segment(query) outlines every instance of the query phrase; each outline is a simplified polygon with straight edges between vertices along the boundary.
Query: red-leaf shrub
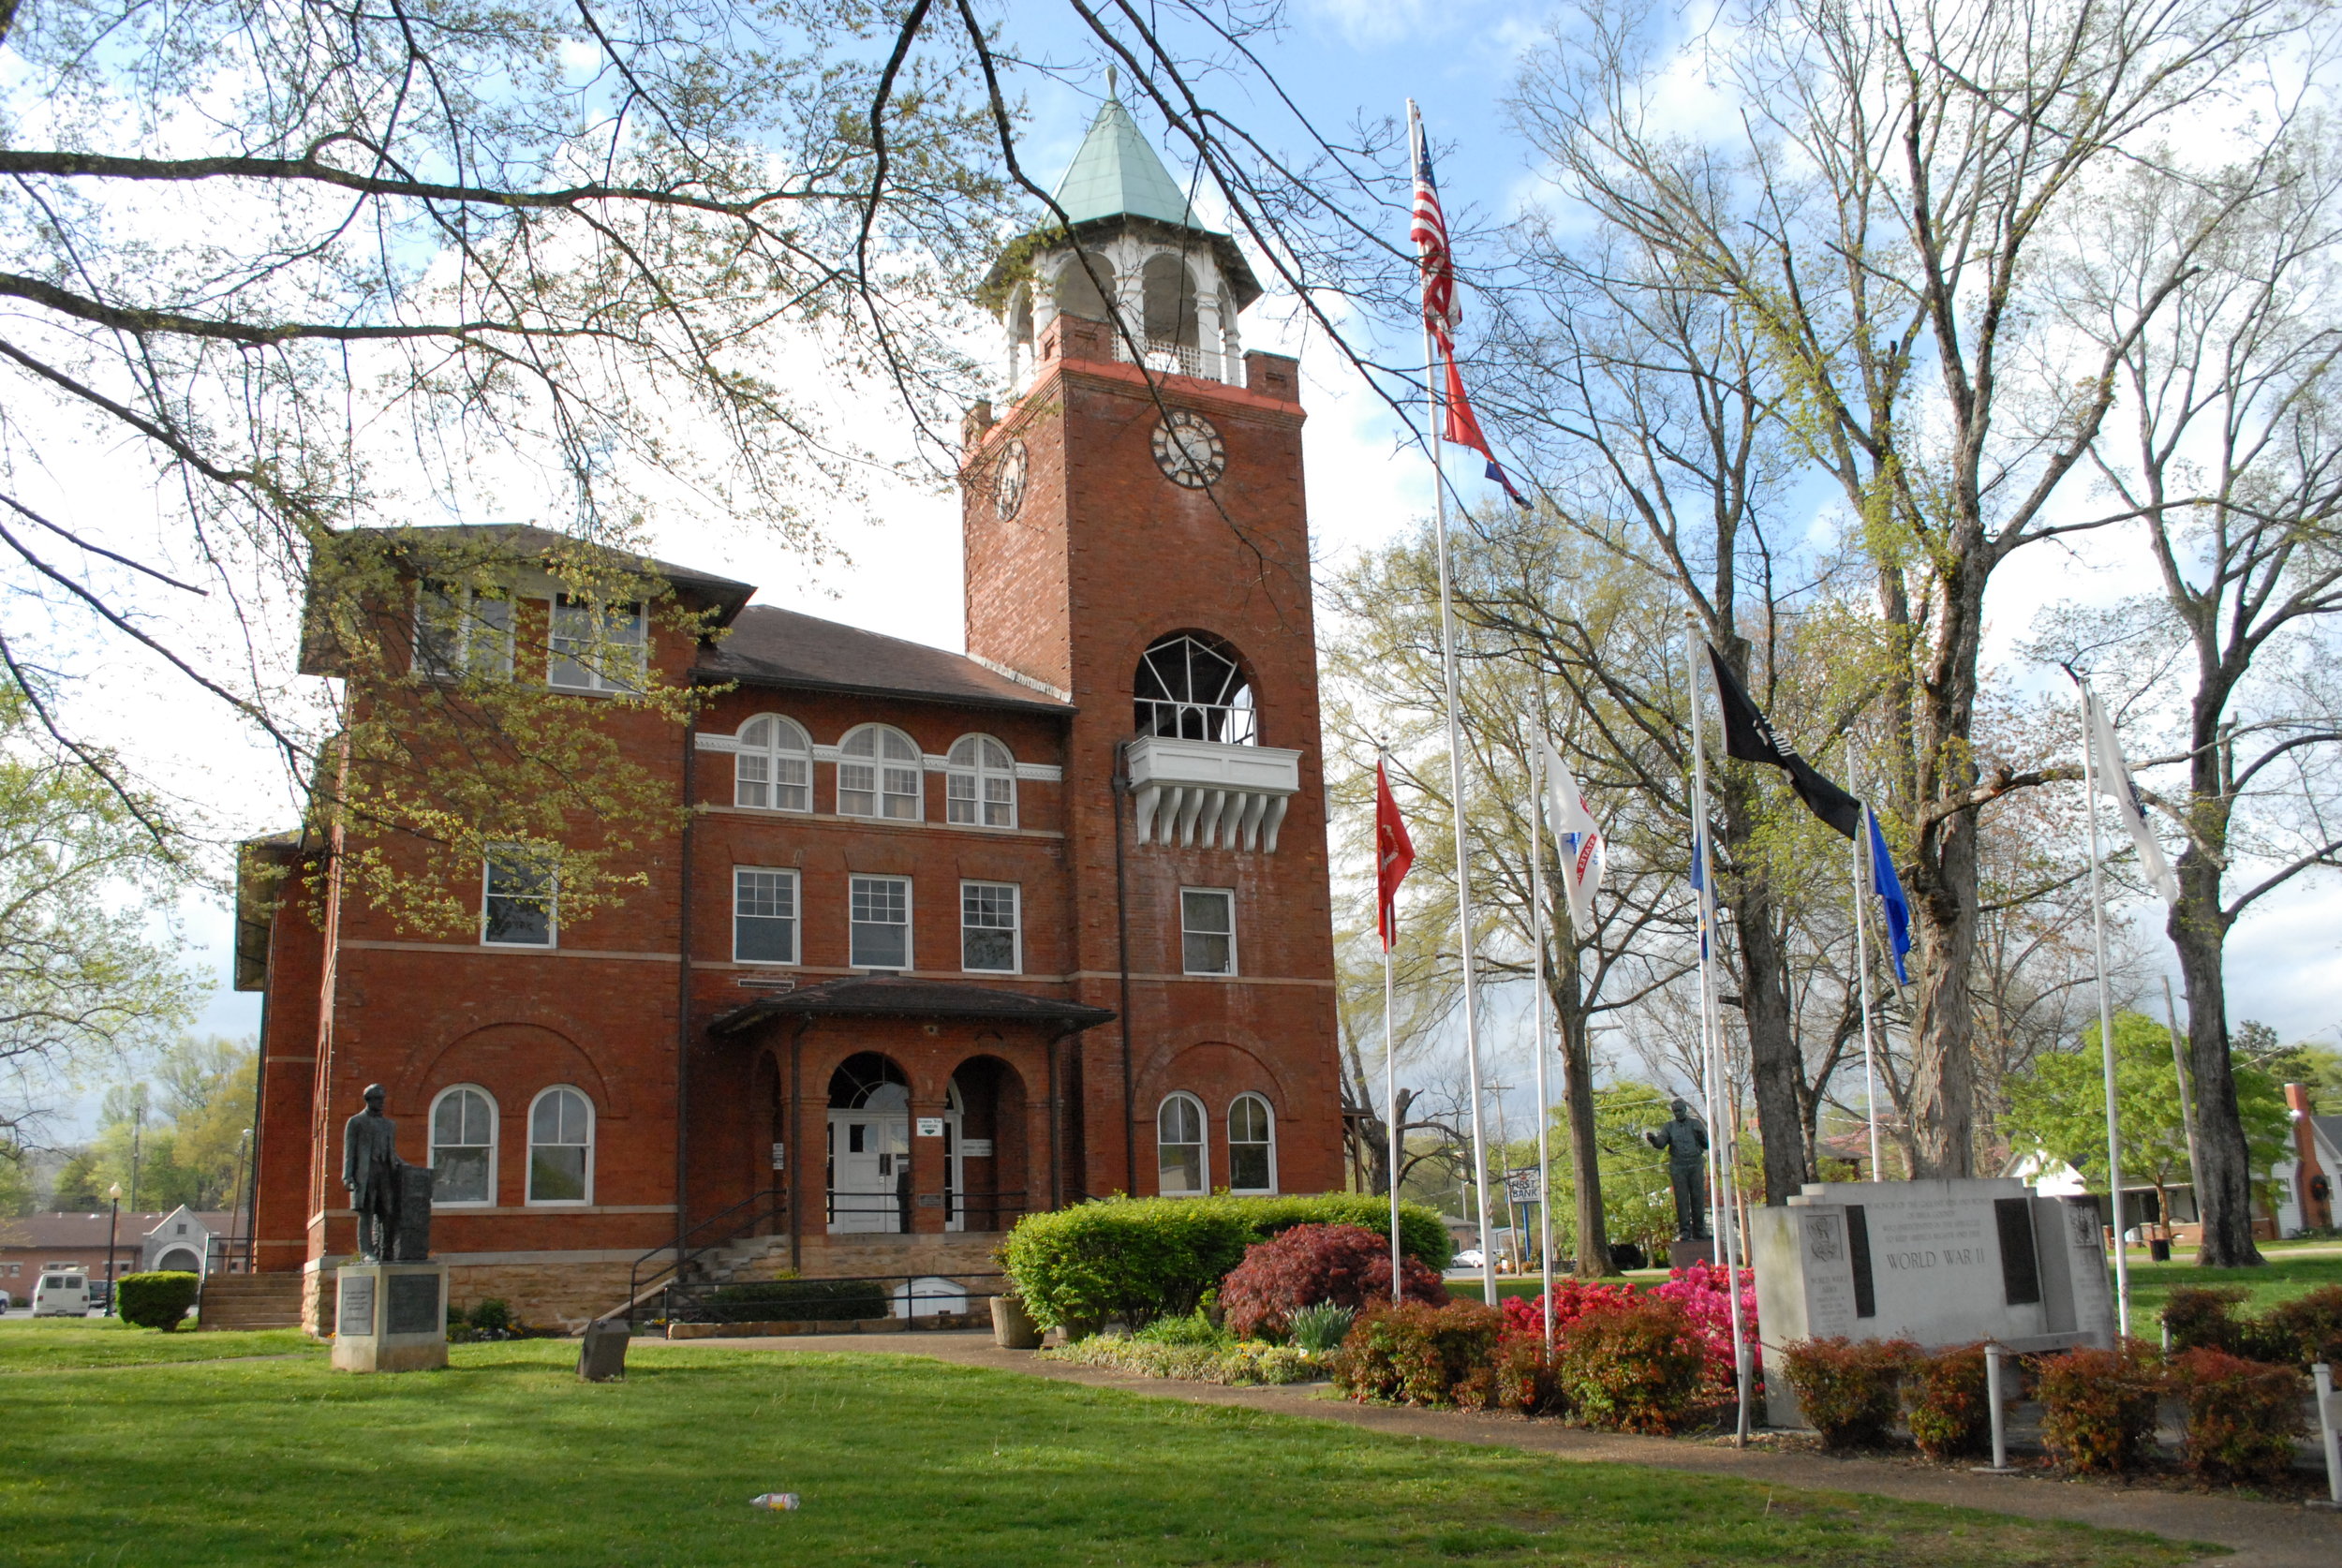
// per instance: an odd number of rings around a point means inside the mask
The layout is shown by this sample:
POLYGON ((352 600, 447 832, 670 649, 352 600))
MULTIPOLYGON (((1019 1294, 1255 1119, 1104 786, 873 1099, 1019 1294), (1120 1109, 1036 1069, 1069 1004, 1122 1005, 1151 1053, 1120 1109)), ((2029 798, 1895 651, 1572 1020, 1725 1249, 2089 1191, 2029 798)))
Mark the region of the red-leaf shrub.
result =
POLYGON ((1681 1426, 1699 1399, 1706 1362, 1704 1350, 1690 1320, 1679 1304, 1644 1295, 1624 1306, 1598 1307, 1579 1314, 1557 1339, 1552 1368, 1557 1390, 1579 1420, 1594 1427, 1665 1435, 1681 1426))
POLYGON ((1820 1435, 1827 1449, 1879 1446, 1887 1441, 1900 1407, 1900 1388, 1905 1374, 1920 1354, 1918 1346, 1907 1340, 1851 1341, 1842 1337, 1796 1341, 1781 1348, 1781 1372, 1796 1395, 1806 1420, 1820 1435))
POLYGON ((1556 1413, 1564 1406, 1551 1358, 1544 1342, 1541 1328, 1529 1334, 1507 1331, 1501 1338, 1488 1364, 1476 1369, 1456 1388, 1457 1402, 1467 1409, 1485 1411, 1510 1411, 1526 1416, 1556 1413))
POLYGON ((1941 1461, 1983 1452, 1989 1445, 1992 1417, 1987 1360, 1982 1344, 1949 1349, 1917 1358, 1905 1371, 1906 1424, 1918 1447, 1930 1458, 1941 1461))
POLYGON ((2323 1286, 2270 1309, 2260 1321, 2255 1337, 2262 1354, 2270 1360, 2287 1360, 2305 1368, 2320 1361, 2342 1367, 2342 1284, 2323 1286))
POLYGON ((1473 1301, 1452 1301, 1441 1308, 1412 1301, 1394 1306, 1385 1301, 1364 1309, 1332 1363, 1335 1387, 1350 1398, 1434 1406, 1453 1402, 1460 1388, 1490 1365, 1502 1332, 1503 1317, 1499 1310, 1473 1301))
POLYGON ((2037 1394, 2044 1408, 2042 1438, 2053 1455, 2075 1472, 2125 1472, 2138 1466, 2151 1454, 2157 1401, 2165 1383, 2154 1354, 2133 1343, 2116 1352, 2083 1348, 2042 1358, 2038 1363, 2037 1394))
POLYGON ((2277 1479, 2291 1466, 2295 1439, 2304 1430, 2302 1375, 2291 1368, 2250 1361, 2205 1345, 2173 1358, 2173 1380, 2186 1402, 2186 1446, 2189 1467, 2211 1479, 2246 1481, 2277 1479))
POLYGON ((2173 1352, 2183 1352, 2205 1346, 2235 1355, 2242 1352, 2246 1325, 2236 1318, 2237 1308, 2249 1296, 2248 1289, 2239 1286, 2178 1285, 2172 1289, 2160 1317, 2173 1352))
MULTIPOLYGON (((1327 1301, 1356 1309, 1380 1301, 1387 1304, 1390 1294, 1390 1244, 1386 1236, 1356 1225, 1304 1223, 1249 1246, 1238 1266, 1226 1275, 1220 1287, 1219 1303, 1226 1326, 1241 1339, 1285 1337, 1292 1313, 1327 1301)), ((1402 1260, 1401 1289, 1406 1298, 1437 1307, 1450 1298, 1438 1272, 1411 1257, 1402 1260)))
MULTIPOLYGON (((1727 1269, 1701 1260, 1686 1269, 1672 1270, 1669 1280, 1652 1291, 1658 1297, 1678 1303, 1690 1318, 1706 1353, 1706 1373, 1709 1394, 1721 1399, 1735 1396, 1737 1383, 1727 1269)), ((1752 1362, 1752 1380, 1761 1380, 1754 1269, 1739 1269, 1742 1331, 1752 1362)))

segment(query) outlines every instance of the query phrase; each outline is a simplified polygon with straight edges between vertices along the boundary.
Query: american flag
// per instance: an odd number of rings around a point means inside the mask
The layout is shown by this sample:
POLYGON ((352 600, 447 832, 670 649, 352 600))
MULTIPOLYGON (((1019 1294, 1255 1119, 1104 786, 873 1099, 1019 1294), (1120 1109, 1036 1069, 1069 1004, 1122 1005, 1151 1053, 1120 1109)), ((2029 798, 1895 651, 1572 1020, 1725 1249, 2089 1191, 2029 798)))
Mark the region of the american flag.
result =
POLYGON ((1417 246, 1422 284, 1423 309, 1426 325, 1437 340, 1443 352, 1452 352, 1453 335, 1460 318, 1449 244, 1427 137, 1417 131, 1410 237, 1417 246))
POLYGON ((1409 234, 1418 250, 1424 320, 1445 369, 1445 440, 1477 451, 1486 460, 1486 474, 1522 510, 1532 507, 1497 461, 1466 396, 1454 359, 1454 336, 1460 314, 1449 241, 1426 135, 1417 121, 1415 127, 1414 188, 1409 234))

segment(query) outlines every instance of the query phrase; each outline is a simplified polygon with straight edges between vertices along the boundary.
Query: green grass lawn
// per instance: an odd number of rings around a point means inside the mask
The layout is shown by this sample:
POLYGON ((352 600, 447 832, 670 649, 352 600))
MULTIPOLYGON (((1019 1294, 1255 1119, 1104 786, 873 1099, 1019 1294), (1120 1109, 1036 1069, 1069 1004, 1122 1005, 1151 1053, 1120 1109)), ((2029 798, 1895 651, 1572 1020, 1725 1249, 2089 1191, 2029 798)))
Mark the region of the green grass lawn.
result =
POLYGON ((2157 1317, 2174 1285, 2243 1285, 2251 1292, 2246 1309, 2254 1312, 2322 1285, 2342 1284, 2342 1256, 2297 1256, 2279 1251, 2263 1251, 2269 1262, 2260 1268, 2205 1269, 2183 1261, 2160 1265, 2131 1261, 2129 1268, 2133 1308, 2133 1332, 2142 1338, 2155 1339, 2157 1317))
POLYGON ((170 1333, 136 1327, 110 1319, 0 1319, 0 1374, 48 1369, 107 1367, 305 1352, 324 1354, 320 1343, 296 1329, 200 1333, 188 1329, 170 1333))
POLYGON ((1390 1437, 1247 1410, 1194 1406, 888 1354, 834 1356, 637 1344, 624 1383, 581 1384, 567 1343, 457 1346, 450 1371, 361 1378, 335 1374, 318 1358, 52 1373, 0 1380, 0 1506, 12 1563, 31 1568, 73 1564, 417 1563, 440 1568, 719 1568, 732 1564, 1124 1565, 1249 1564, 1817 1564, 1827 1568, 2158 1568, 2188 1560, 2186 1549, 2155 1540, 1979 1514, 1390 1437), (748 1501, 767 1489, 802 1493, 801 1511, 767 1514, 748 1501))

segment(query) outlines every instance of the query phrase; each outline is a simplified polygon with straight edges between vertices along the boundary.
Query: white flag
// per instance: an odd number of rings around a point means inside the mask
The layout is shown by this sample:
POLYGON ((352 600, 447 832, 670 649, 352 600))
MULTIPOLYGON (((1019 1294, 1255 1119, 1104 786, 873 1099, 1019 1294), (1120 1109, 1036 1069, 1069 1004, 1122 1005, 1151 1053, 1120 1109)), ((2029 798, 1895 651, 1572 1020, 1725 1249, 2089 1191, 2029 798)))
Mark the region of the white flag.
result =
POLYGON ((1549 742, 1542 744, 1542 758, 1547 782, 1547 817, 1559 851, 1564 883, 1576 933, 1582 939, 1593 931, 1593 900, 1602 880, 1605 857, 1604 841, 1573 778, 1549 742))
POLYGON ((2089 745, 2096 772, 2096 789, 2114 801, 2120 819, 2137 849, 2142 871, 2151 888, 2168 903, 2177 903, 2181 890, 2144 819, 2138 791, 2103 707, 2085 687, 2084 705, 2089 745))

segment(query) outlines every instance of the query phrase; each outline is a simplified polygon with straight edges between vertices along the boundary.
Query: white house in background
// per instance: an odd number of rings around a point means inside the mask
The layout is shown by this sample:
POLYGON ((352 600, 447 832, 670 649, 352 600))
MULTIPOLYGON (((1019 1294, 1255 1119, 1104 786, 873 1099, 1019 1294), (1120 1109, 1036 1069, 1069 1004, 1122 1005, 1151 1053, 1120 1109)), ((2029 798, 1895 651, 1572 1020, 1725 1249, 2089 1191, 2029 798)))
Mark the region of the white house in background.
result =
POLYGON ((2318 1114, 2305 1085, 2285 1085, 2294 1158, 2277 1162, 2274 1170, 2284 1178, 2285 1200, 2278 1211, 2280 1234, 2290 1235, 2302 1231, 2330 1229, 2335 1223, 2335 1177, 2342 1173, 2342 1116, 2318 1114))
POLYGON ((204 1215, 183 1206, 167 1214, 139 1241, 141 1271, 181 1271, 207 1275, 213 1253, 212 1242, 215 1233, 209 1221, 221 1221, 229 1217, 217 1214, 204 1215))

